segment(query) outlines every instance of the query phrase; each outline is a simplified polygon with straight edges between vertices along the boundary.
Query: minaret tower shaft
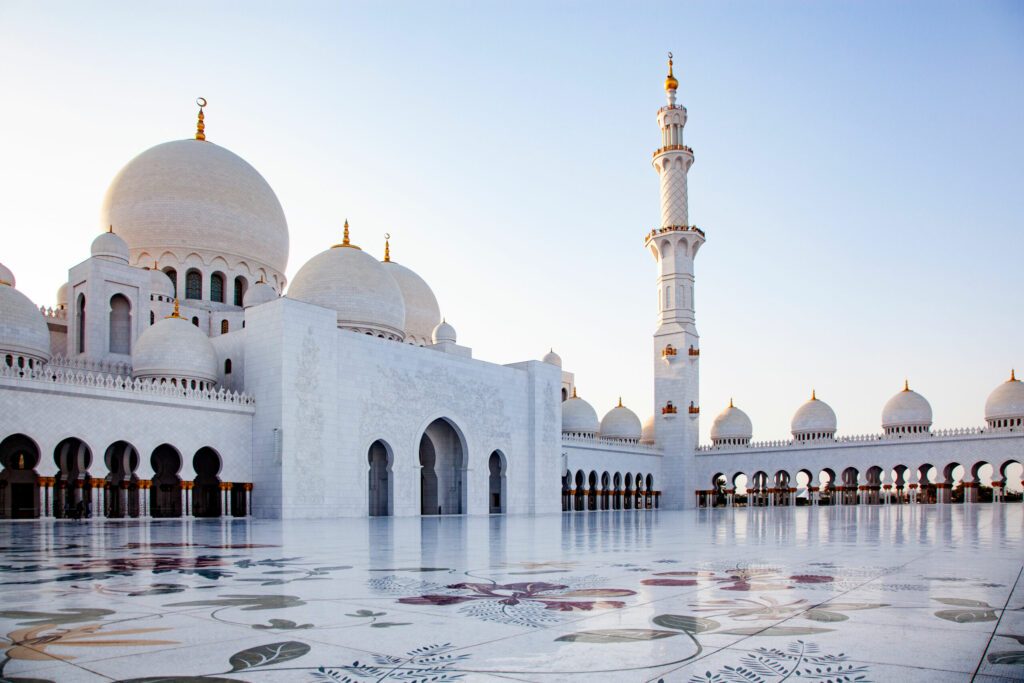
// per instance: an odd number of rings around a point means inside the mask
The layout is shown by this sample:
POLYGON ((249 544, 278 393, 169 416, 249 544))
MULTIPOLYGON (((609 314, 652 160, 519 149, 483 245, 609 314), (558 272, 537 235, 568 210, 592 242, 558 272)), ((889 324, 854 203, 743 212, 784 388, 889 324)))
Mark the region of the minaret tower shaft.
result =
POLYGON ((665 82, 667 104, 658 110, 657 118, 661 133, 661 146, 654 151, 652 163, 660 179, 661 224, 646 235, 645 244, 656 260, 658 269, 658 326, 654 335, 655 439, 665 456, 664 506, 670 508, 690 507, 693 503, 683 497, 682 492, 695 488, 686 481, 686 463, 691 462, 698 444, 699 430, 699 336, 695 327, 694 260, 705 239, 704 232, 689 223, 687 177, 694 160, 693 150, 684 144, 683 132, 687 119, 687 109, 677 102, 678 80, 674 77, 672 56, 669 52, 669 72, 665 82))

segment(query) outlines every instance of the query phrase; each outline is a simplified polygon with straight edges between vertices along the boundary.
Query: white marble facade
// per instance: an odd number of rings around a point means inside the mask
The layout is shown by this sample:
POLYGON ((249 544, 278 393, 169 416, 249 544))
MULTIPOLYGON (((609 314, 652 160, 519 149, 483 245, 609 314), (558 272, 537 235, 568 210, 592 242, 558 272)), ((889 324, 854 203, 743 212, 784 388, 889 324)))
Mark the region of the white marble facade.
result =
POLYGON ((202 118, 195 138, 156 145, 129 162, 113 181, 103 204, 103 227, 87 259, 70 268, 53 307, 40 308, 17 290, 13 271, 0 267, 0 517, 252 515, 271 519, 547 512, 738 504, 760 505, 950 502, 955 467, 966 484, 977 484, 982 465, 991 465, 991 481, 1000 492, 1024 450, 1024 385, 1013 377, 997 387, 986 407, 986 427, 932 434, 928 401, 908 388, 884 407, 881 434, 837 438, 835 412, 814 398, 797 413, 791 441, 754 444, 750 418, 732 405, 715 421, 710 446, 698 446, 700 339, 696 328, 694 263, 706 233, 689 222, 686 185, 695 152, 682 141, 686 117, 670 67, 666 105, 657 112, 663 140, 652 161, 661 181, 662 224, 647 232, 646 246, 657 262, 659 318, 652 340, 655 414, 645 424, 622 402, 602 417, 575 392, 575 377, 552 350, 542 358, 503 366, 475 358, 446 320, 428 284, 406 265, 373 257, 355 244, 346 221, 341 241, 309 260, 287 285, 288 228, 283 209, 264 178, 241 158, 205 138, 202 118))

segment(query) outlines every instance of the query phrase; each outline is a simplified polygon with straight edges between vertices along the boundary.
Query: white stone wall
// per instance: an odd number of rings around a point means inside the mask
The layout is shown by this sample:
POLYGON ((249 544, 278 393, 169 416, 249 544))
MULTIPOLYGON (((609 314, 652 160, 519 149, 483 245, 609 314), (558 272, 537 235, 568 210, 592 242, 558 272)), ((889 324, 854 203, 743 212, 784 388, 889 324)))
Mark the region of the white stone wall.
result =
POLYGON ((575 487, 575 474, 581 470, 584 474, 584 480, 589 483, 589 473, 596 472, 598 487, 601 487, 602 475, 607 472, 610 482, 614 482, 614 474, 621 474, 620 481, 625 481, 626 474, 642 474, 645 482, 648 474, 653 476, 653 490, 665 491, 672 484, 663 477, 663 458, 661 452, 653 448, 612 443, 595 439, 588 442, 583 439, 562 438, 563 465, 560 469, 559 477, 567 472, 571 474, 571 488, 575 487))

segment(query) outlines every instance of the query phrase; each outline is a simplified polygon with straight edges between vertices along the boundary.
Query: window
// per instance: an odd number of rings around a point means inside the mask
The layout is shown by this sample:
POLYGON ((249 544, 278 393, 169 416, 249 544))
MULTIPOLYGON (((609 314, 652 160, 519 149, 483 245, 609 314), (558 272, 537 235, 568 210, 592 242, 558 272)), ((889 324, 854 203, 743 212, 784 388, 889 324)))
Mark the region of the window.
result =
POLYGON ((167 276, 171 281, 173 286, 174 296, 176 297, 178 296, 177 283, 177 274, 175 269, 171 268, 164 269, 164 271, 167 276))
POLYGON ((210 291, 210 300, 216 302, 224 303, 224 276, 220 273, 215 273, 211 276, 210 291))
POLYGON ((232 363, 231 359, 226 359, 224 365, 224 374, 227 375, 232 373, 232 363))
POLYGON ((199 318, 194 316, 191 321, 194 326, 198 327, 199 325, 199 318))
POLYGON ((129 354, 131 338, 131 308, 129 300, 121 294, 116 294, 110 300, 109 325, 109 352, 119 354, 129 354))
POLYGON ((186 273, 186 288, 185 299, 201 299, 202 289, 202 275, 197 271, 193 270, 186 273))
POLYGON ((155 314, 152 310, 150 313, 150 325, 156 324, 155 323, 155 314))
POLYGON ((242 306, 246 289, 246 282, 244 278, 239 276, 234 279, 234 306, 242 306))
POLYGON ((78 295, 77 316, 77 343, 78 353, 85 353, 85 342, 86 334, 85 330, 86 322, 86 302, 84 294, 78 295))
POLYGON ((227 334, 229 331, 229 321, 225 319, 221 321, 220 330, 222 334, 227 334))

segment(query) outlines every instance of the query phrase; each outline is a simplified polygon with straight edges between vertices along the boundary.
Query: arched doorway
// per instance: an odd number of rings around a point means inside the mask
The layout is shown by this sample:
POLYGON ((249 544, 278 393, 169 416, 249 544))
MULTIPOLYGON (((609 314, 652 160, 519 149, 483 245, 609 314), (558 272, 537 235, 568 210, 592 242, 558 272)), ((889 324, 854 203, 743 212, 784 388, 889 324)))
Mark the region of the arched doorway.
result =
POLYGON ((218 475, 221 468, 221 458, 215 450, 209 447, 204 447, 197 451, 193 458, 193 468, 196 474, 193 484, 192 494, 192 514, 196 517, 219 517, 222 513, 222 494, 218 475))
POLYGON ((575 479, 575 485, 574 504, 573 509, 576 511, 580 511, 584 510, 584 490, 585 488, 583 472, 580 470, 576 472, 575 479))
POLYGON ((40 459, 39 448, 33 440, 22 434, 13 434, 0 442, 0 504, 0 517, 10 519, 38 518, 40 509, 38 478, 35 469, 40 459))
POLYGON ((72 436, 60 442, 55 449, 54 454, 55 463, 58 468, 54 489, 54 512, 56 517, 91 516, 92 510, 92 486, 91 477, 88 471, 92 460, 91 450, 84 442, 72 436))
POLYGON ((613 509, 618 510, 622 509, 622 478, 621 473, 616 472, 613 478, 613 509))
POLYGON ((138 506, 138 498, 136 485, 138 480, 134 473, 139 463, 138 451, 127 441, 117 441, 109 446, 104 453, 104 462, 107 469, 104 508, 104 516, 112 518, 137 517, 139 513, 138 506))
POLYGON ((391 473, 392 461, 391 450, 385 442, 377 439, 370 447, 368 451, 368 516, 388 516, 392 514, 392 488, 391 473))
POLYGON ((505 512, 506 488, 505 459, 499 451, 493 451, 489 458, 489 513, 493 514, 505 512))
POLYGON ((625 477, 624 490, 623 509, 632 509, 634 500, 633 477, 632 473, 627 473, 625 477))
POLYGON ((420 440, 421 488, 421 514, 463 514, 465 510, 466 484, 466 457, 464 441, 451 422, 444 418, 439 418, 428 426, 420 440))
POLYGON ((131 318, 131 305, 127 297, 121 294, 115 294, 110 300, 108 340, 109 352, 113 354, 130 354, 132 325, 131 318))
POLYGON ((170 517, 180 517, 182 513, 181 488, 181 481, 178 475, 182 465, 182 460, 178 451, 173 447, 167 444, 163 444, 155 449, 151 457, 151 466, 154 472, 150 496, 150 513, 153 518, 170 517))
POLYGON ((589 512, 597 509, 597 475, 595 471, 591 471, 587 478, 588 487, 588 491, 586 504, 586 508, 589 512))

